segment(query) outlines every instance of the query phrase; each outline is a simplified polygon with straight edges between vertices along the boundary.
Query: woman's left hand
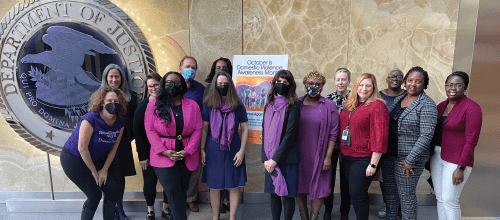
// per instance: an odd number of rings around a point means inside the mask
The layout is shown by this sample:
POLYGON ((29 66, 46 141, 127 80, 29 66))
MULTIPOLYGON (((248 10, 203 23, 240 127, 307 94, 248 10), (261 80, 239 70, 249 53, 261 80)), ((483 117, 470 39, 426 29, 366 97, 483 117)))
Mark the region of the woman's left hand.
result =
POLYGON ((189 154, 183 150, 180 151, 176 153, 183 158, 186 158, 184 157, 189 156, 189 154))
POLYGON ((376 170, 376 168, 374 168, 369 165, 366 170, 366 176, 373 176, 375 174, 376 170))
POLYGON ((237 167, 241 165, 243 161, 244 156, 244 152, 240 151, 238 151, 233 159, 233 161, 235 161, 234 165, 237 167))
POLYGON ((462 170, 458 168, 456 168, 456 169, 453 173, 452 179, 453 183, 453 185, 458 185, 463 182, 464 178, 464 170, 462 170))
POLYGON ((326 171, 330 169, 331 167, 331 158, 325 158, 323 162, 322 171, 326 171))
POLYGON ((277 164, 274 160, 270 159, 270 160, 264 162, 264 165, 268 173, 272 173, 277 165, 277 164))
POLYGON ((404 175, 406 172, 408 178, 410 175, 410 171, 413 174, 415 174, 413 170, 412 169, 412 168, 416 168, 416 166, 411 166, 407 164, 406 163, 404 160, 401 162, 400 163, 404 165, 404 167, 402 175, 404 175))
POLYGON ((102 169, 98 171, 98 183, 99 181, 98 185, 101 186, 105 185, 106 184, 107 176, 107 169, 102 169))

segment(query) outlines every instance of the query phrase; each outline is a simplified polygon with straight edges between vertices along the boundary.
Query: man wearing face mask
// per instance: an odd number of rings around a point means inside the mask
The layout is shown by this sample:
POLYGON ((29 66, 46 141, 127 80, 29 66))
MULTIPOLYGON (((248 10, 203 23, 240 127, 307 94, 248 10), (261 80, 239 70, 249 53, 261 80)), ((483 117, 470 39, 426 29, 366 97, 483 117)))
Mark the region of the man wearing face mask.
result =
MULTIPOLYGON (((190 56, 185 56, 180 62, 179 70, 181 75, 182 74, 187 84, 187 91, 183 96, 196 102, 200 107, 200 112, 203 107, 203 95, 205 88, 202 84, 194 80, 196 75, 197 66, 197 62, 195 58, 190 56)), ((198 181, 201 171, 201 165, 199 165, 197 169, 192 173, 189 183, 189 187, 187 191, 187 204, 189 209, 194 212, 198 212, 199 208, 196 202, 197 201, 198 187, 198 181)))
POLYGON ((299 208, 301 219, 309 219, 314 220, 318 219, 319 211, 324 198, 329 196, 331 192, 331 181, 335 181, 332 177, 331 173, 332 161, 332 156, 338 135, 339 117, 337 107, 333 101, 323 97, 320 95, 326 82, 325 76, 317 71, 311 71, 306 74, 303 81, 307 93, 305 96, 298 98, 300 105, 300 121, 301 131, 299 135, 299 149, 301 157, 301 161, 299 164, 299 173, 298 194, 297 201, 299 208), (311 201, 311 207, 312 211, 310 217, 307 207, 307 195, 311 201))

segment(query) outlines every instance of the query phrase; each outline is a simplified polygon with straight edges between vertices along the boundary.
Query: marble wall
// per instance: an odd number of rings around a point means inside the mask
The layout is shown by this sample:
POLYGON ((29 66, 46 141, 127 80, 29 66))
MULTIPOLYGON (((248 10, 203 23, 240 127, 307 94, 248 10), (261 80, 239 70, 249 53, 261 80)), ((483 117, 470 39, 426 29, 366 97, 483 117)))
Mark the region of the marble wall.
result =
MULTIPOLYGON (((110 0, 126 12, 137 24, 145 35, 153 51, 158 71, 161 75, 170 70, 177 71, 180 59, 185 55, 191 55, 198 59, 197 81, 203 81, 209 72, 213 61, 222 56, 231 59, 233 55, 272 54, 289 54, 289 67, 299 84, 308 70, 316 70, 325 73, 328 81, 324 90, 325 95, 336 90, 333 82, 335 69, 347 66, 353 73, 353 78, 367 71, 377 76, 379 88, 385 88, 385 76, 390 69, 397 67, 405 71, 418 64, 428 71, 430 76, 430 86, 426 92, 437 102, 445 99, 443 84, 445 78, 452 70, 459 5, 459 0, 253 0, 186 0, 182 1, 168 0, 110 0)), ((46 154, 28 144, 9 127, 2 117, 0 123, 0 191, 49 191, 49 185, 46 154)), ((248 179, 246 191, 263 191, 263 170, 260 160, 260 145, 249 145, 246 156, 248 179)), ((50 156, 53 169, 55 191, 77 191, 76 187, 64 176, 60 166, 58 157, 50 156)), ((142 178, 137 165, 138 176, 127 178, 127 191, 142 191, 142 178)), ((18 2, 12 0, 0 0, 0 18, 18 2)), ((419 186, 422 193, 428 190, 423 177, 419 186)), ((300 85, 298 89, 299 94, 304 94, 304 88, 300 85)))

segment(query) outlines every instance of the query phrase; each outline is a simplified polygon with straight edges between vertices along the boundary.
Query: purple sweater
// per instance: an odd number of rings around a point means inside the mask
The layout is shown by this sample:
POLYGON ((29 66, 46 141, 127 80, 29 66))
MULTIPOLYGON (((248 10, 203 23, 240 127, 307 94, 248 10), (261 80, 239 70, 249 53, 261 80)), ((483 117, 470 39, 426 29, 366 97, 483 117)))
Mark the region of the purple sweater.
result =
MULTIPOLYGON (((477 103, 465 96, 457 102, 447 117, 443 125, 441 158, 445 161, 463 166, 473 167, 474 159, 474 148, 476 147, 480 134, 482 123, 482 112, 480 107, 477 103)), ((438 104, 438 118, 442 116, 448 103, 448 99, 438 104)))

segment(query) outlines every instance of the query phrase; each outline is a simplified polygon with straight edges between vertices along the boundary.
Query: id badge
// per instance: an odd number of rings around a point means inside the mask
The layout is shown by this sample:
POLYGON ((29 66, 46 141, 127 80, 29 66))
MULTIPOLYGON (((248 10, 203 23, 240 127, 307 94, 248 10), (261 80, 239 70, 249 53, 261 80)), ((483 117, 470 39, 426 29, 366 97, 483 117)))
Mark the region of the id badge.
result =
POLYGON ((342 137, 343 145, 345 146, 349 146, 350 144, 350 131, 346 130, 345 129, 342 133, 342 137))

